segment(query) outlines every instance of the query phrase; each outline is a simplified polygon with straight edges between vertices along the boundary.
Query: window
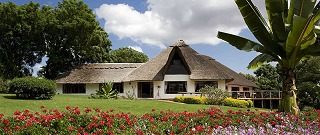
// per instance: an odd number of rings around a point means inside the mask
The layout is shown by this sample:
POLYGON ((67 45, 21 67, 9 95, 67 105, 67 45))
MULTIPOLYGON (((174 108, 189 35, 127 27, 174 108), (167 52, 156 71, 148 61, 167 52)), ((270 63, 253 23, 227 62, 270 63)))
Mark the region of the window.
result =
POLYGON ((63 93, 86 93, 85 86, 85 84, 63 84, 63 93))
POLYGON ((124 93, 123 87, 123 83, 114 83, 113 85, 113 89, 118 91, 120 93, 124 93))
POLYGON ((195 87, 195 92, 199 92, 199 90, 207 85, 210 86, 214 86, 212 87, 218 88, 218 82, 216 81, 196 81, 195 83, 196 89, 195 87))
POLYGON ((238 95, 239 93, 235 91, 239 91, 239 87, 231 87, 232 94, 232 98, 236 98, 234 99, 238 98, 238 95))
MULTIPOLYGON (((124 93, 123 87, 123 83, 113 83, 113 90, 116 90, 120 93, 124 93)), ((99 86, 99 90, 101 90, 101 88, 103 84, 104 83, 100 83, 99 86)))
POLYGON ((243 87, 243 91, 249 91, 249 87, 243 87))
POLYGON ((185 81, 178 81, 176 82, 165 82, 166 86, 166 90, 165 93, 168 94, 178 94, 178 92, 186 92, 187 82, 185 81))

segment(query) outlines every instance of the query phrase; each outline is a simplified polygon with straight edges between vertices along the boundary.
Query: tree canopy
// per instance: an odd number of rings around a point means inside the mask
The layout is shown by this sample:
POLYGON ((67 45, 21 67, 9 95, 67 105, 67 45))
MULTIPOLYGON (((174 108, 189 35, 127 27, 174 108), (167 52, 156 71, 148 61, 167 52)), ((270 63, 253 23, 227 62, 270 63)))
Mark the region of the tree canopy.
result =
POLYGON ((297 77, 298 75, 297 81, 297 85, 298 93, 297 95, 300 101, 301 105, 306 106, 312 106, 318 108, 320 108, 320 57, 311 57, 304 60, 297 65, 297 77))
POLYGON ((255 76, 256 74, 257 80, 257 85, 260 86, 260 89, 265 90, 281 90, 281 79, 279 74, 277 68, 269 64, 265 64, 256 69, 254 72, 255 76))
POLYGON ((45 27, 46 23, 45 17, 42 10, 39 8, 40 4, 31 2, 25 5, 19 6, 11 2, 6 3, 0 3, 0 17, 1 15, 0 24, 0 70, 1 70, 0 74, 6 79, 11 79, 15 77, 21 77, 25 75, 29 75, 32 71, 31 68, 37 63, 41 62, 42 57, 45 55, 45 50, 46 44, 43 31, 45 27))
POLYGON ((111 41, 107 40, 108 35, 99 25, 93 12, 83 1, 77 0, 64 0, 55 7, 47 6, 40 7, 40 4, 31 2, 30 3, 19 6, 11 2, 0 4, 0 13, 1 17, 0 22, 0 75, 7 79, 11 79, 15 77, 21 77, 27 75, 31 75, 33 66, 37 63, 40 63, 43 57, 47 57, 46 65, 42 71, 45 77, 49 79, 53 79, 78 65, 85 63, 110 62, 110 51, 111 41))
POLYGON ((140 52, 128 47, 124 47, 111 51, 112 62, 113 61, 115 63, 144 63, 148 61, 148 56, 141 52, 140 52))

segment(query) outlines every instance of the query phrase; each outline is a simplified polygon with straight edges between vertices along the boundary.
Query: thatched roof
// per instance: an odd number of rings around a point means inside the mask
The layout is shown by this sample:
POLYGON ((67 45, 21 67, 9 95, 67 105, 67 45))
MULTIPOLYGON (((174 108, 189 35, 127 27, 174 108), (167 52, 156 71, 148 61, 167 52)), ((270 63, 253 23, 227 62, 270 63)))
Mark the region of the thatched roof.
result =
POLYGON ((215 62, 217 63, 215 64, 219 66, 223 69, 225 70, 223 71, 233 77, 233 80, 231 82, 227 82, 226 85, 236 85, 245 86, 260 87, 258 86, 254 83, 246 79, 246 78, 239 74, 229 68, 218 62, 214 60, 212 60, 212 58, 208 56, 203 55, 203 57, 206 57, 206 59, 210 59, 210 61, 215 62))
POLYGON ((151 81, 149 80, 158 81, 163 81, 165 73, 168 68, 173 57, 175 53, 178 53, 182 59, 182 60, 190 74, 190 79, 197 80, 227 80, 228 82, 233 80, 233 76, 231 76, 224 71, 229 70, 229 69, 213 59, 209 57, 204 57, 204 55, 199 54, 194 50, 183 42, 184 41, 180 41, 170 46, 155 57, 132 72, 129 76, 124 79, 127 81, 151 81))
POLYGON ((101 83, 110 81, 117 82, 123 82, 123 79, 134 70, 141 65, 143 64, 141 63, 98 63, 96 64, 87 64, 81 65, 57 78, 56 81, 58 83, 101 83))
POLYGON ((58 83, 102 83, 108 81, 118 82, 139 81, 163 81, 166 73, 174 56, 178 54, 182 61, 189 75, 191 80, 226 80, 227 84, 233 84, 237 85, 258 87, 257 85, 225 66, 208 56, 199 54, 194 50, 183 42, 184 41, 179 41, 164 50, 145 64, 141 63, 111 63, 91 64, 87 64, 79 66, 71 71, 66 73, 59 77, 56 81, 58 83))

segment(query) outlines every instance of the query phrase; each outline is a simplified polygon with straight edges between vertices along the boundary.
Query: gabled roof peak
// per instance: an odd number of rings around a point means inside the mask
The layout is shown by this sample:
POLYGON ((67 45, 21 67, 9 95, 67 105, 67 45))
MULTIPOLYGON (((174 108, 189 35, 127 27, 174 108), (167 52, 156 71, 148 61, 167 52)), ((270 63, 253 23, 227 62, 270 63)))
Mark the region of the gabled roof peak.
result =
POLYGON ((186 44, 185 43, 183 40, 179 40, 179 41, 171 45, 170 47, 180 47, 189 46, 186 44))

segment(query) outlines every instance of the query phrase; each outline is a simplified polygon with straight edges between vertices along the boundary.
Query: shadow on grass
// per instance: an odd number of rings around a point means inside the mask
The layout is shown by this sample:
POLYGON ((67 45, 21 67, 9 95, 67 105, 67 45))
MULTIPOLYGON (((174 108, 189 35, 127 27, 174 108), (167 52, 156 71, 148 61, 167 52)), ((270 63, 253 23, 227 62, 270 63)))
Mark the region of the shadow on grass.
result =
POLYGON ((33 98, 18 98, 17 96, 13 95, 6 95, 2 97, 6 99, 17 100, 52 100, 50 99, 44 99, 40 98, 42 99, 38 98, 39 99, 33 98))

